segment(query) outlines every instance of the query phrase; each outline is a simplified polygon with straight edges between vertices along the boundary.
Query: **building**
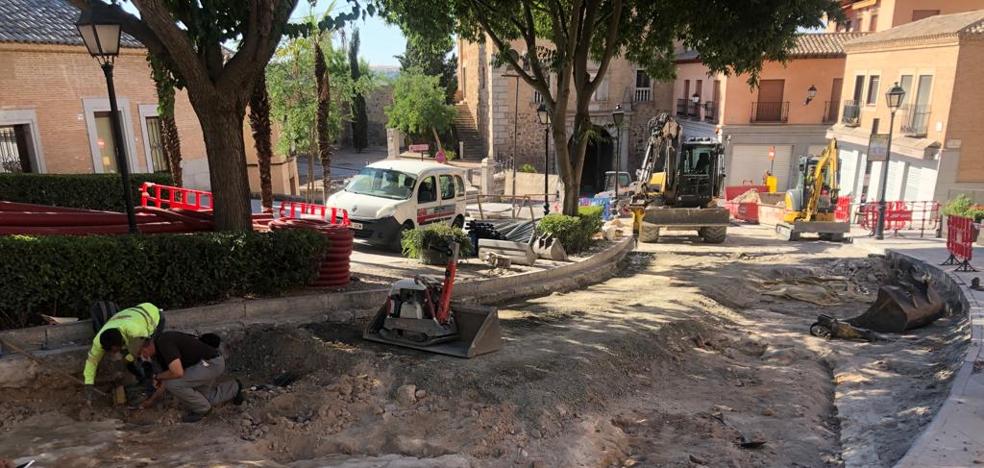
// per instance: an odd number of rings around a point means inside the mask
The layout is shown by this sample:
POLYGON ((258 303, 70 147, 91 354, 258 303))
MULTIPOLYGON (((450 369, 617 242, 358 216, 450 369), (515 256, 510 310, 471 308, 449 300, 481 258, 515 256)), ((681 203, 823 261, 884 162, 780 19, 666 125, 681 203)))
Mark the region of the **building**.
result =
MULTIPOLYGON (((458 40, 459 101, 457 105, 459 116, 455 128, 464 146, 464 158, 477 160, 487 157, 501 168, 511 163, 514 152, 517 167, 529 163, 541 173, 544 169, 544 126, 538 123, 536 111, 542 100, 538 92, 504 67, 492 66, 495 48, 491 41, 473 42, 458 40)), ((670 111, 672 84, 653 81, 643 70, 623 58, 613 58, 605 77, 592 98, 590 113, 596 136, 589 144, 582 179, 582 192, 587 194, 603 190, 604 171, 614 170, 617 162, 621 170, 632 172, 641 164, 648 138, 647 122, 659 112, 670 111), (625 110, 625 120, 620 131, 614 130, 612 114, 618 104, 625 110)), ((553 144, 551 140, 549 172, 555 173, 553 144)), ((572 128, 574 109, 572 104, 567 119, 569 133, 572 128)), ((512 46, 521 51, 525 46, 517 40, 512 46)))
POLYGON ((840 121, 828 131, 828 136, 838 139, 840 146, 842 194, 851 195, 855 201, 877 201, 883 162, 867 160, 871 133, 889 133, 890 114, 884 95, 897 82, 906 92, 901 108, 896 115, 886 188, 886 200, 945 201, 961 193, 972 195, 978 202, 984 202, 984 140, 980 114, 984 96, 979 80, 984 74, 984 10, 933 16, 867 35, 846 44, 845 95, 840 121))
MULTIPOLYGON (((73 173, 95 173, 116 172, 116 166, 105 77, 98 64, 85 50, 75 26, 80 11, 63 0, 0 0, 0 172, 73 173)), ((133 38, 124 34, 119 55, 115 61, 114 78, 128 160, 132 172, 168 171, 168 162, 162 154, 155 85, 150 76, 146 50, 133 38)), ((175 107, 175 118, 181 143, 183 176, 186 187, 209 189, 208 165, 200 125, 185 93, 178 90, 175 107)), ((275 156, 271 170, 275 193, 293 193, 296 165, 282 156, 275 156)), ((248 130, 246 136, 247 160, 250 165, 252 191, 259 192, 255 151, 248 130)))
POLYGON ((749 86, 747 75, 727 76, 723 74, 709 74, 707 67, 700 63, 699 54, 690 50, 677 55, 677 77, 674 84, 675 114, 682 127, 684 137, 711 138, 725 143, 726 185, 761 184, 767 170, 776 175, 779 191, 795 185, 796 163, 798 156, 819 153, 825 145, 827 131, 839 114, 845 57, 844 44, 863 35, 858 33, 801 34, 786 63, 764 62, 756 87, 749 86))
POLYGON ((827 32, 874 32, 887 30, 891 28, 937 15, 964 12, 984 8, 984 3, 980 0, 842 0, 841 4, 844 18, 841 22, 829 21, 827 25, 827 32))

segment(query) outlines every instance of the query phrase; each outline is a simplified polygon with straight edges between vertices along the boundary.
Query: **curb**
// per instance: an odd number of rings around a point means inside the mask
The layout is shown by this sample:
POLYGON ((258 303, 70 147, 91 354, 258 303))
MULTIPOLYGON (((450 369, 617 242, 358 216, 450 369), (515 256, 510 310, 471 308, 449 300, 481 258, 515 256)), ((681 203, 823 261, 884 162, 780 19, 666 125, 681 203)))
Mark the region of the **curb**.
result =
POLYGON ((895 466, 907 468, 926 467, 961 467, 970 466, 984 459, 984 433, 980 422, 984 414, 984 374, 975 373, 974 364, 982 359, 982 344, 984 340, 984 306, 975 296, 974 292, 958 273, 944 270, 934 264, 899 251, 889 249, 885 255, 890 262, 902 261, 912 264, 930 273, 934 279, 956 294, 970 321, 971 335, 963 361, 951 383, 949 394, 930 422, 916 438, 904 456, 895 466))
MULTIPOLYGON (((321 321, 337 323, 348 323, 370 317, 385 300, 389 288, 336 293, 319 293, 297 296, 249 300, 237 299, 219 304, 166 311, 168 329, 199 333, 219 329, 242 328, 256 324, 291 324, 321 321)), ((634 243, 630 236, 587 259, 549 270, 529 272, 513 276, 464 282, 455 286, 455 297, 479 303, 491 303, 549 292, 573 288, 605 280, 617 271, 619 261, 633 249, 634 243)), ((0 339, 9 338, 19 345, 43 358, 57 356, 61 359, 67 353, 85 353, 94 335, 89 319, 64 325, 31 327, 0 332, 0 339)), ((33 381, 39 371, 37 364, 0 346, 0 387, 23 387, 33 381)))

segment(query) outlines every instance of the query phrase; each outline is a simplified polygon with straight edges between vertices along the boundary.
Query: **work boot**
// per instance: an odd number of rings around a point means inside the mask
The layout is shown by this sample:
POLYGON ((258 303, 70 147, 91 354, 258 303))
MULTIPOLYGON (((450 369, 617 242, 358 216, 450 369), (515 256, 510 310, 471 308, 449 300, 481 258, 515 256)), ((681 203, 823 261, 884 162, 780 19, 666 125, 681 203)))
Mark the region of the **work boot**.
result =
POLYGON ((232 400, 232 403, 237 406, 241 406, 244 403, 245 399, 243 392, 243 384, 237 377, 236 382, 237 386, 237 390, 236 394, 232 400))
POLYGON ((181 422, 188 423, 195 423, 200 421, 212 411, 210 409, 208 412, 202 413, 189 412, 184 415, 181 422))

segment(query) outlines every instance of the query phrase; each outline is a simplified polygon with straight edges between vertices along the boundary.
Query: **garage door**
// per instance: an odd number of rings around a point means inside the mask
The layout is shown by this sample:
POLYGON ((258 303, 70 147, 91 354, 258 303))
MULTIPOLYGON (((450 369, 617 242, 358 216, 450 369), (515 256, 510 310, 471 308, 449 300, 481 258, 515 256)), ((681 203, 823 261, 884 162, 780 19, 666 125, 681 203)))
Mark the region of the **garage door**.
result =
MULTIPOLYGON (((740 185, 750 181, 754 184, 761 184, 764 172, 770 169, 769 151, 771 145, 733 145, 732 150, 732 158, 726 170, 727 174, 728 185, 740 185)), ((785 191, 790 183, 791 155, 792 149, 791 145, 776 145, 773 174, 777 177, 778 191, 785 191)))

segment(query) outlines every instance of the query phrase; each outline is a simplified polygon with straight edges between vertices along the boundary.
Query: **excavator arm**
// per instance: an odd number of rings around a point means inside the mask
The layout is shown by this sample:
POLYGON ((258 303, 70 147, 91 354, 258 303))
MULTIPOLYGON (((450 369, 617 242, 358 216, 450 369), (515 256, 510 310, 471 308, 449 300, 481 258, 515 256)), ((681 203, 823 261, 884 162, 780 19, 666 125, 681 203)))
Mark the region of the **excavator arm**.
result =
POLYGON ((650 135, 642 166, 636 173, 639 189, 637 193, 644 196, 652 190, 654 174, 659 182, 661 192, 666 191, 668 185, 673 184, 672 171, 667 171, 666 167, 673 167, 673 155, 677 147, 677 139, 680 133, 680 128, 676 121, 668 113, 664 112, 649 120, 648 125, 650 135), (658 173, 663 173, 663 177, 659 177, 658 173))
POLYGON ((809 197, 804 206, 803 217, 805 221, 812 221, 817 212, 820 199, 824 186, 828 187, 829 193, 834 193, 838 190, 837 183, 837 173, 838 169, 837 165, 838 155, 836 139, 831 139, 828 145, 822 153, 813 171, 812 184, 809 197))

